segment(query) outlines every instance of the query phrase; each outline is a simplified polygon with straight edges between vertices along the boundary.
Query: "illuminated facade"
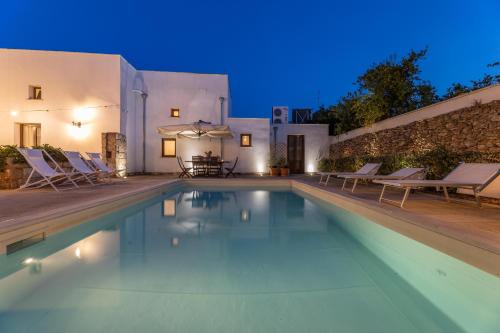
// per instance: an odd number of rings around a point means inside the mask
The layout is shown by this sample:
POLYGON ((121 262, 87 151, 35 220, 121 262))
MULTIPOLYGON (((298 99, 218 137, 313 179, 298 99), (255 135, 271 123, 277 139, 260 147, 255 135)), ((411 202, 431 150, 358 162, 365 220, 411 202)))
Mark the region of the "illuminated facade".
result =
MULTIPOLYGON (((209 151, 228 160, 239 157, 237 172, 246 173, 259 173, 266 172, 272 137, 270 122, 268 118, 231 118, 231 100, 228 75, 222 74, 204 74, 137 70, 119 55, 48 51, 0 49, 0 145, 30 146, 48 144, 68 150, 76 150, 82 152, 103 152, 101 133, 120 133, 126 137, 127 172, 179 172, 176 156, 180 156, 185 160, 190 160, 193 155, 203 154, 209 151), (167 142, 156 132, 159 126, 194 123, 200 120, 216 124, 230 125, 234 138, 222 140, 205 138, 195 139, 180 138, 167 142), (169 153, 165 154, 165 147, 168 143, 169 153)), ((304 161, 306 170, 311 171, 316 165, 316 161, 304 161)), ((329 142, 326 134, 324 142, 329 142)))

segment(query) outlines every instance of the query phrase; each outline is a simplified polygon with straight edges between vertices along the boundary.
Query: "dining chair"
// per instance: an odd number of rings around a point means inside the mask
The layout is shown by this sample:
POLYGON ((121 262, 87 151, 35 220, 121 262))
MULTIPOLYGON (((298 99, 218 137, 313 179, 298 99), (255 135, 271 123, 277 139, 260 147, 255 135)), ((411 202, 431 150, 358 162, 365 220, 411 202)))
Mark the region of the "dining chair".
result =
POLYGON ((188 167, 185 167, 182 159, 179 155, 177 158, 177 160, 179 165, 182 171, 179 175, 179 178, 181 178, 185 177, 190 178, 192 177, 190 173, 190 172, 192 168, 188 167))
POLYGON ((204 163, 204 157, 199 155, 194 155, 196 156, 192 156, 192 158, 193 174, 196 176, 203 175, 206 173, 206 169, 204 163))
POLYGON ((208 163, 208 174, 211 176, 217 176, 221 175, 222 172, 220 164, 220 157, 218 156, 210 156, 212 157, 208 158, 209 162, 208 163))
POLYGON ((238 159, 240 158, 236 157, 235 161, 232 167, 227 167, 225 168, 227 172, 225 176, 227 179, 231 174, 234 178, 235 176, 235 175, 234 171, 237 165, 238 161, 238 159))

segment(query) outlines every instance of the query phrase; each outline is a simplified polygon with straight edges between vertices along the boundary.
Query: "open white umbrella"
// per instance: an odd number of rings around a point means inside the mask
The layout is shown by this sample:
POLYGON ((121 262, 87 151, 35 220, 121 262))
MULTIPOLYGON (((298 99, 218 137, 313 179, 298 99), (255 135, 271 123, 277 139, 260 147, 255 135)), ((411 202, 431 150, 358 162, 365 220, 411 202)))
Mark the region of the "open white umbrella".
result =
POLYGON ((216 138, 232 138, 233 135, 229 126, 225 125, 214 125, 210 123, 199 120, 200 121, 191 124, 169 125, 160 127, 157 129, 158 133, 163 135, 170 136, 184 137, 191 138, 195 139, 203 137, 216 138))

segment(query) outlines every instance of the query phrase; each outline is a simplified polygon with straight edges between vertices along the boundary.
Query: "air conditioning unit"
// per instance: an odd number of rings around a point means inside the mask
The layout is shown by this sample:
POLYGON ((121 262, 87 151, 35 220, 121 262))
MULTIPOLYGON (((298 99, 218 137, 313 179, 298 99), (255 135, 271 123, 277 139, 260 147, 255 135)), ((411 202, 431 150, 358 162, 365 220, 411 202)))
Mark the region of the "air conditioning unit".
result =
POLYGON ((287 124, 288 122, 288 112, 289 110, 287 106, 276 106, 272 108, 272 123, 275 124, 287 124))

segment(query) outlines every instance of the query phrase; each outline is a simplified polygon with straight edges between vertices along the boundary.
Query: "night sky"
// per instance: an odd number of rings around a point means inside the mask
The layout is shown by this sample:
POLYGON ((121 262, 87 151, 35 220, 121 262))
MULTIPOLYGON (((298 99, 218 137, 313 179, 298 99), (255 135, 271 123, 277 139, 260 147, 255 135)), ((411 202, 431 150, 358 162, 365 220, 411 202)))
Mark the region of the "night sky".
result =
POLYGON ((384 1, 289 1, 258 0, 254 1, 107 1, 103 0, 57 1, 12 0, 0 2, 0 48, 16 48, 76 51, 121 54, 138 69, 209 73, 227 73, 230 77, 234 116, 269 117, 272 105, 287 105, 291 107, 317 107, 318 103, 328 105, 336 102, 338 98, 353 89, 353 82, 369 65, 383 60, 390 55, 402 56, 412 49, 429 48, 427 57, 422 64, 422 77, 431 81, 441 94, 452 82, 464 82, 481 77, 488 69, 485 65, 500 60, 500 0, 468 1, 384 1))

